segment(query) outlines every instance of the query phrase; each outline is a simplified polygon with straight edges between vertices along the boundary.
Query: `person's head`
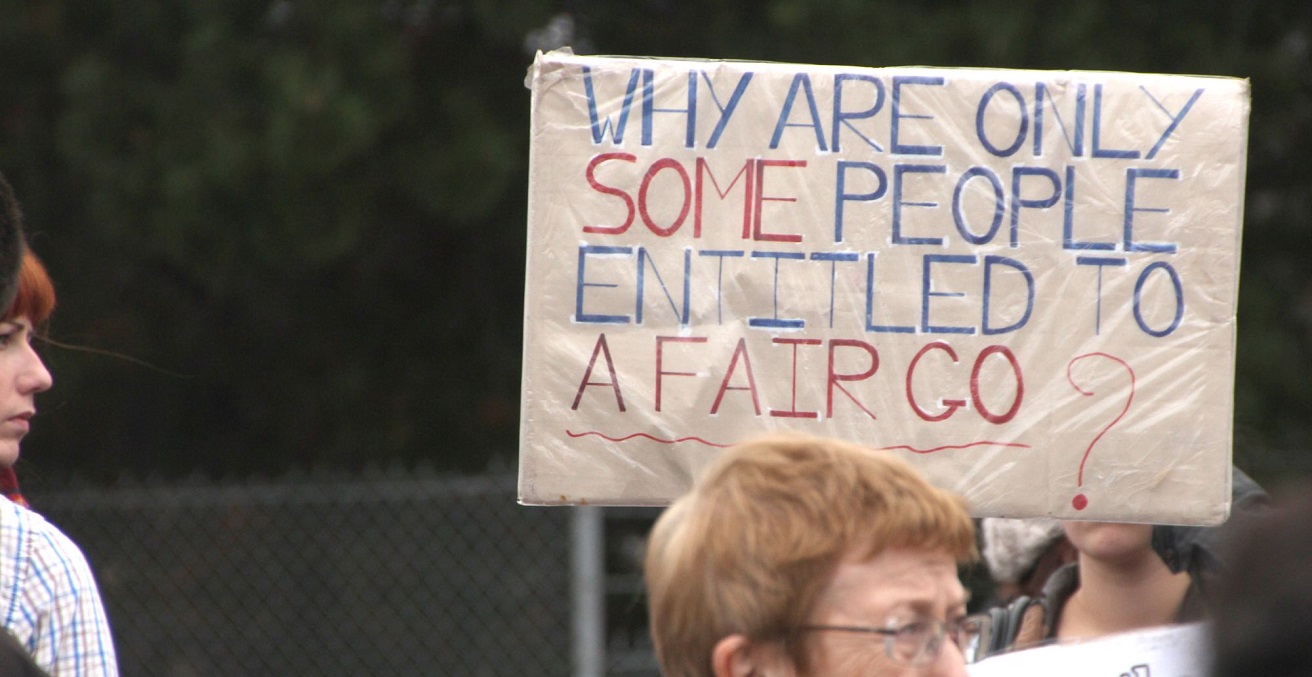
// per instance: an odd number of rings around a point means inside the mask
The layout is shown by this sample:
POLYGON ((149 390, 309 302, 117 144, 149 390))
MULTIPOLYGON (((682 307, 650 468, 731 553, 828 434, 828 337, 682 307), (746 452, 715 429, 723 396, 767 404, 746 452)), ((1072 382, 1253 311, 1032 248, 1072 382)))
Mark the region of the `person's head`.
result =
POLYGON ((1222 556, 1226 564, 1221 570, 1209 600, 1211 621, 1212 677, 1259 675, 1266 677, 1289 677, 1312 674, 1312 595, 1312 586, 1308 582, 1308 572, 1312 565, 1312 483, 1303 482, 1273 494, 1273 507, 1230 526, 1222 556))
POLYGON ((35 332, 47 322, 54 308, 55 300, 53 285, 45 268, 35 254, 28 250, 24 255, 13 300, 0 319, 0 467, 10 467, 17 461, 21 442, 28 432, 31 418, 35 413, 34 395, 52 387, 52 377, 30 343, 35 332))
POLYGON ((1059 567, 1075 559, 1075 550, 1066 538, 1061 521, 1048 518, 984 518, 980 525, 983 556, 996 587, 995 596, 1002 601, 1009 601, 1019 596, 1038 597, 1049 575, 1059 567))
POLYGON ((878 632, 904 627, 936 634, 946 620, 953 629, 965 615, 966 593, 957 576, 957 565, 975 558, 974 528, 961 498, 929 484, 912 465, 895 456, 838 440, 777 433, 740 444, 724 452, 700 478, 690 492, 673 503, 656 522, 649 538, 645 567, 652 631, 659 661, 666 677, 826 675, 964 674, 964 663, 951 629, 941 643, 913 659, 904 654, 911 631, 896 639, 878 632))

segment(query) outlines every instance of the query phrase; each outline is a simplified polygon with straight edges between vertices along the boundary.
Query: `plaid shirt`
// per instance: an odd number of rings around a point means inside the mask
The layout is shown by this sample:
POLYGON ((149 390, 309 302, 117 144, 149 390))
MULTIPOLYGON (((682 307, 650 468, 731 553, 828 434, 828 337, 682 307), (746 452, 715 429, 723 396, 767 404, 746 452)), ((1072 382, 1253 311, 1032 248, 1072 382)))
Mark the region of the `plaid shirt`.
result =
POLYGON ((0 500, 0 616, 6 629, 31 653, 37 663, 53 677, 113 677, 119 673, 106 615, 92 572, 82 552, 72 540, 38 514, 7 500, 0 500))

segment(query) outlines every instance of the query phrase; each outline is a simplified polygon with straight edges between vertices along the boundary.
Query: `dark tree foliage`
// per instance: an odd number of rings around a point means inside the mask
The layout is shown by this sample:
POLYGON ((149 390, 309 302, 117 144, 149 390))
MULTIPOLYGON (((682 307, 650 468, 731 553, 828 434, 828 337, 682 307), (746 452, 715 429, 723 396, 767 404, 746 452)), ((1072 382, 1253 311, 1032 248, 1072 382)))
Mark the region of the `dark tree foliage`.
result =
POLYGON ((33 247, 49 264, 62 300, 43 351, 57 379, 24 450, 24 477, 110 482, 121 475, 254 475, 308 467, 351 469, 371 462, 427 463, 443 469, 475 470, 494 460, 512 464, 517 451, 529 100, 523 81, 534 50, 569 44, 578 52, 853 64, 1119 70, 1249 77, 1253 91, 1237 366, 1237 458, 1260 477, 1312 472, 1304 453, 1312 438, 1312 268, 1302 260, 1312 241, 1309 153, 1312 148, 1312 10, 1306 1, 1235 3, 1189 1, 1074 3, 1003 0, 632 0, 441 0, 378 1, 215 0, 141 4, 88 0, 49 0, 7 9, 0 34, 0 165, 24 203, 33 247))

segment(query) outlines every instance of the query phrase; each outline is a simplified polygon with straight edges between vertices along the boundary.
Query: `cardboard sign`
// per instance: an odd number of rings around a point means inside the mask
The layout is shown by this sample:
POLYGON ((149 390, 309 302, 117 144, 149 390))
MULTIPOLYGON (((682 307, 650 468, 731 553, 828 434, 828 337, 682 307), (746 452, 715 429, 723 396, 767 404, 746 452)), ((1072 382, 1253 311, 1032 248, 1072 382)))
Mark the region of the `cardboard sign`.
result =
POLYGON ((532 107, 519 499, 527 504, 663 504, 678 496, 721 449, 749 436, 784 428, 843 438, 910 457, 933 482, 966 495, 977 516, 1031 516, 1199 524, 1222 522, 1228 513, 1236 301, 1249 98, 1246 80, 1125 73, 853 67, 578 56, 540 53, 528 76, 532 107))
POLYGON ((1199 677, 1208 674, 1210 647, 1207 637, 1207 625, 1196 623, 1121 634, 1082 643, 1052 645, 1024 650, 989 658, 967 667, 970 677, 1015 677, 1060 675, 1074 677, 1199 677))

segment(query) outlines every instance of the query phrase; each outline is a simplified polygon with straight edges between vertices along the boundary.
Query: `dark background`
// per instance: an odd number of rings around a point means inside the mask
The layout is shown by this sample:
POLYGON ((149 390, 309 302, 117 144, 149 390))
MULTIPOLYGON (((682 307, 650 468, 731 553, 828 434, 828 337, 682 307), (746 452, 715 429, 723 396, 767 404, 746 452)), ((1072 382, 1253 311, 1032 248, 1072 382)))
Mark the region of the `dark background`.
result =
POLYGON ((0 23, 0 165, 24 204, 32 246, 47 262, 61 294, 48 345, 40 347, 55 377, 18 466, 25 483, 110 485, 152 477, 252 478, 310 469, 352 473, 369 466, 426 466, 455 473, 514 467, 517 451, 529 100, 523 81, 535 50, 570 44, 577 53, 699 57, 878 66, 912 65, 1111 70, 1236 76, 1251 79, 1252 99, 1236 369, 1236 460, 1262 480, 1312 473, 1306 451, 1311 434, 1312 206, 1312 6, 1305 0, 1248 3, 1184 1, 1151 2, 751 0, 437 0, 350 2, 223 0, 153 3, 6 0, 0 23))

